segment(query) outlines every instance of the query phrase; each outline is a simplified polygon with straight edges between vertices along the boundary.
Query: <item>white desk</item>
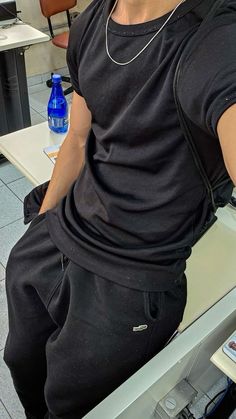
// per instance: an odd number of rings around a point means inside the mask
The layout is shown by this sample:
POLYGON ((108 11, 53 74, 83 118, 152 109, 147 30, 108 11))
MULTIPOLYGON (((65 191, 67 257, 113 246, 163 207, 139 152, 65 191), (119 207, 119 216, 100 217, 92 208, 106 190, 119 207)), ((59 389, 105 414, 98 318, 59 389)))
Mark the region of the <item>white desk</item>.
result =
POLYGON ((53 164, 43 151, 43 148, 47 146, 60 143, 64 140, 65 134, 54 134, 49 130, 47 122, 43 122, 43 123, 0 137, 0 152, 32 182, 36 186, 50 179, 53 168, 53 164))
POLYGON ((188 280, 188 299, 183 320, 178 331, 183 331, 187 327, 204 313, 212 307, 229 292, 236 287, 236 274, 235 269, 236 247, 236 210, 226 207, 223 209, 219 209, 217 213, 218 220, 193 248, 191 256, 187 262, 187 268, 186 273, 188 280))
MULTIPOLYGON (((235 263, 236 253, 236 211, 227 207, 219 211, 219 219, 207 233, 194 247, 192 255, 189 260, 187 266, 188 288, 188 300, 183 321, 180 326, 179 330, 182 331, 211 307, 232 289, 236 287, 235 263)), ((47 122, 13 133, 0 138, 0 150, 35 186, 50 179, 53 168, 53 164, 43 152, 43 148, 49 145, 61 143, 63 141, 65 134, 60 135, 51 133, 48 128, 47 122)))
POLYGON ((42 42, 49 41, 49 36, 35 29, 28 25, 21 23, 17 23, 10 27, 5 29, 0 28, 0 35, 6 36, 6 39, 0 39, 0 118, 0 135, 15 131, 31 125, 28 94, 24 55, 25 47, 42 42))
POLYGON ((50 40, 49 36, 30 26, 19 21, 15 24, 10 27, 6 28, 7 29, 0 28, 0 52, 12 49, 18 48, 35 44, 50 40), (1 39, 1 35, 6 36, 6 39, 1 39))

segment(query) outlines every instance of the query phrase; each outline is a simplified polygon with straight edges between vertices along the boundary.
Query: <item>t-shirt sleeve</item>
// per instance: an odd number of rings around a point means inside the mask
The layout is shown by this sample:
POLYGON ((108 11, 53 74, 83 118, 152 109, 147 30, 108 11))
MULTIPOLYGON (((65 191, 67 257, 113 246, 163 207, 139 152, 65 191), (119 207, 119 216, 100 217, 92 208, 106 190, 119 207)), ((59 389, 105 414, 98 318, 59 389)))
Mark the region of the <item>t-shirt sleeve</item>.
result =
POLYGON ((182 107, 188 117, 197 125, 217 138, 217 125, 221 116, 231 105, 236 103, 236 15, 233 23, 227 24, 222 24, 209 31, 207 35, 198 47, 192 54, 189 60, 184 66, 179 85, 179 96, 182 107))
POLYGON ((75 92, 81 96, 83 96, 80 88, 79 79, 79 63, 80 41, 81 37, 80 30, 80 25, 79 23, 80 19, 80 15, 72 25, 70 29, 69 40, 67 51, 67 64, 69 71, 72 86, 75 92))

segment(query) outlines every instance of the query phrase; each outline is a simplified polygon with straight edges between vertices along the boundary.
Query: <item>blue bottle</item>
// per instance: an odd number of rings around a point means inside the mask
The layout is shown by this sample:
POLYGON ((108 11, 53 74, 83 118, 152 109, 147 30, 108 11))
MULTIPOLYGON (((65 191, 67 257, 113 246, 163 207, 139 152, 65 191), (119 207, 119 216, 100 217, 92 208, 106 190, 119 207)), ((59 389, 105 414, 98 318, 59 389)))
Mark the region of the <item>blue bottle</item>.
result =
POLYGON ((67 132, 68 128, 68 106, 62 89, 61 80, 61 76, 58 74, 53 74, 52 79, 52 89, 48 104, 48 124, 50 129, 54 132, 59 133, 63 133, 67 132))

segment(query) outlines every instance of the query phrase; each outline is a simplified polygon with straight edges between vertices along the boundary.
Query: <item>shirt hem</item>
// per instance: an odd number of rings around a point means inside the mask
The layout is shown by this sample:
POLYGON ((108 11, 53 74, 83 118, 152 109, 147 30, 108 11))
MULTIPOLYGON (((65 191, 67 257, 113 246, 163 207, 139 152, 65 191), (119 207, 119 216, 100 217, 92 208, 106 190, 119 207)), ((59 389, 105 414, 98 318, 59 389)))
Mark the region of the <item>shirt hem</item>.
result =
POLYGON ((61 226, 58 216, 53 210, 46 213, 46 221, 51 239, 56 246, 69 260, 94 274, 130 289, 135 289, 140 291, 159 292, 167 291, 175 287, 184 275, 185 267, 181 271, 176 273, 168 271, 168 267, 165 269, 158 268, 150 272, 140 271, 140 264, 135 270, 135 266, 129 267, 128 262, 126 266, 118 263, 115 266, 114 262, 109 260, 103 252, 96 253, 96 248, 90 250, 83 248, 82 242, 80 246, 70 238, 68 236, 61 226))

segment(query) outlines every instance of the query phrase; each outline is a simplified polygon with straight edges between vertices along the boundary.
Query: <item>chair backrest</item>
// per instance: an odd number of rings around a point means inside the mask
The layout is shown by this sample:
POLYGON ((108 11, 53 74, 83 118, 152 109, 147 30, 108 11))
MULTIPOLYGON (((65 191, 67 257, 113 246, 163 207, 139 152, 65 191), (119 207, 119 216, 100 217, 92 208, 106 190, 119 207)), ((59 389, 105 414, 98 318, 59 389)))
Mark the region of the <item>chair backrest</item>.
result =
POLYGON ((46 18, 49 18, 54 15, 72 8, 77 5, 77 0, 39 0, 42 13, 46 18))

